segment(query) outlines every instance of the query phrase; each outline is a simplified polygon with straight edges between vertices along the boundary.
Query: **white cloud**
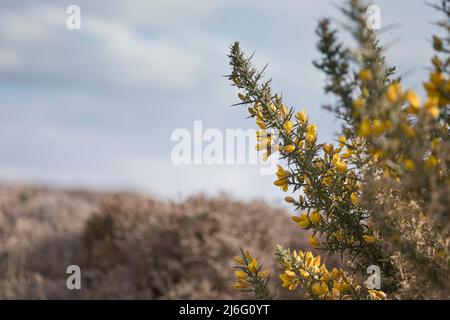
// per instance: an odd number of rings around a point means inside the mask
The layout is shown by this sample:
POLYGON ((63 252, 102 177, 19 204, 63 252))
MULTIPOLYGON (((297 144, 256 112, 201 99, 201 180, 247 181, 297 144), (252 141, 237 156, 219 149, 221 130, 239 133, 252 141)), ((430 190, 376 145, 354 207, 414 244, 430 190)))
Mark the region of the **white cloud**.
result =
POLYGON ((159 89, 172 91, 189 90, 195 81, 199 63, 198 58, 194 53, 179 45, 176 38, 156 37, 149 38, 142 35, 133 26, 110 20, 102 16, 92 15, 83 17, 81 30, 67 30, 65 24, 66 12, 54 7, 32 6, 19 13, 17 9, 2 11, 0 15, 0 57, 4 58, 0 64, 0 70, 4 77, 24 81, 35 81, 87 86, 95 88, 100 87, 130 89, 159 89))

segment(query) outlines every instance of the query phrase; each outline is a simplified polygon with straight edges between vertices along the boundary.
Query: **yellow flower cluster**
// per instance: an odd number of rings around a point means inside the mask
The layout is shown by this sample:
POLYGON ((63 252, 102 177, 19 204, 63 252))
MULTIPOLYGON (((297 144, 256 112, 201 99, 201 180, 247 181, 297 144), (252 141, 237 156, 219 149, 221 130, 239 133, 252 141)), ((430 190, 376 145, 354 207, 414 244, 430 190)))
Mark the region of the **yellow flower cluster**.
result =
MULTIPOLYGON (((304 162, 305 169, 308 173, 296 176, 295 179, 290 179, 290 183, 295 186, 302 186, 305 197, 299 197, 299 201, 295 201, 294 197, 287 197, 285 202, 292 203, 299 209, 308 209, 309 214, 303 213, 297 216, 293 216, 292 220, 298 224, 302 229, 312 229, 315 233, 324 234, 326 239, 331 239, 327 236, 336 232, 336 229, 343 229, 347 228, 346 221, 337 219, 342 214, 339 208, 346 208, 347 212, 354 210, 359 210, 361 202, 359 197, 360 187, 357 177, 354 171, 349 168, 349 163, 357 160, 358 155, 359 141, 351 139, 349 142, 344 135, 339 138, 339 147, 336 147, 331 144, 325 144, 319 145, 323 152, 323 156, 315 156, 313 161, 304 162), (315 205, 315 204, 329 203, 329 205, 315 205)), ((342 243, 354 242, 356 237, 361 232, 355 232, 355 237, 346 239, 342 237, 337 238, 333 237, 331 241, 334 242, 341 239, 342 243)), ((320 245, 319 240, 313 236, 309 236, 308 241, 314 249, 320 245)), ((280 183, 284 169, 280 168, 277 173, 278 179, 275 184, 280 183)), ((369 243, 361 238, 360 242, 365 243, 369 243)), ((293 178, 293 172, 289 175, 293 178)))
POLYGON ((437 55, 431 60, 435 70, 430 73, 429 81, 425 82, 423 85, 427 92, 428 99, 436 99, 437 101, 438 107, 443 107, 450 104, 450 79, 445 77, 443 70, 447 67, 448 68, 449 61, 448 60, 444 63, 437 55))
POLYGON ((234 256, 234 261, 236 265, 235 278, 236 276, 236 282, 234 285, 234 289, 244 291, 252 291, 258 298, 263 299, 271 299, 272 297, 267 287, 267 283, 270 273, 268 270, 262 270, 262 266, 247 250, 246 252, 242 251, 242 256, 234 256))
MULTIPOLYGON (((394 223, 397 217, 389 201, 380 201, 376 196, 385 193, 404 206, 411 198, 423 213, 428 211, 426 206, 437 209, 442 217, 447 205, 445 200, 448 188, 448 149, 450 90, 450 58, 435 56, 432 60, 433 67, 428 81, 423 84, 427 94, 423 99, 416 91, 403 89, 399 80, 392 81, 394 71, 385 64, 381 48, 371 34, 360 30, 366 27, 358 24, 354 29, 359 47, 355 52, 355 59, 345 58, 334 32, 328 28, 328 21, 323 21, 319 26, 320 48, 324 58, 314 64, 326 73, 329 80, 325 91, 336 95, 340 102, 329 107, 343 122, 343 131, 336 144, 318 142, 317 127, 309 121, 306 111, 297 112, 285 106, 280 96, 271 92, 270 81, 261 81, 262 73, 258 72, 240 50, 238 42, 233 45, 230 56, 233 69, 230 78, 239 89, 246 93, 238 95, 260 128, 257 134, 257 150, 266 152, 263 157, 268 158, 274 151, 279 151, 284 163, 277 168, 274 184, 286 193, 288 189, 299 196, 285 196, 285 201, 293 206, 298 213, 291 219, 302 228, 311 232, 307 239, 310 245, 330 254, 338 253, 348 257, 355 272, 364 273, 368 265, 379 264, 385 276, 387 293, 395 292, 402 284, 398 265, 391 250, 404 250, 391 233, 406 234, 401 232, 404 223, 394 223), (351 70, 358 65, 360 70, 354 74, 351 70), (331 53, 330 48, 339 48, 331 53)), ((283 268, 281 276, 282 286, 293 290, 301 285, 313 299, 385 299, 384 291, 368 290, 359 285, 340 269, 329 270, 311 252, 291 251, 278 248, 277 257, 283 268)), ((237 288, 247 289, 255 286, 250 280, 259 277, 258 262, 244 256, 237 277, 237 288)), ((447 42, 433 36, 433 45, 438 54, 448 54, 447 42)), ((363 7, 358 1, 350 1, 351 11, 357 15, 363 7)), ((426 256, 430 250, 424 250, 426 256)))
MULTIPOLYGON (((386 96, 387 100, 391 103, 401 103, 405 100, 408 104, 408 107, 406 108, 406 112, 413 115, 418 115, 423 109, 427 115, 434 119, 438 117, 440 112, 439 109, 439 98, 433 88, 431 95, 429 90, 428 99, 422 104, 420 97, 415 91, 409 90, 403 93, 399 82, 394 82, 388 86, 386 92, 386 96)), ((430 87, 430 84, 434 84, 433 80, 430 82, 424 84, 425 88, 430 87)))
MULTIPOLYGON (((280 151, 282 156, 290 162, 300 166, 299 159, 305 159, 302 169, 303 173, 278 165, 274 184, 286 193, 291 185, 296 190, 302 188, 306 198, 299 197, 299 202, 291 197, 286 197, 287 202, 301 208, 306 204, 306 199, 318 203, 323 202, 318 198, 317 187, 323 188, 323 197, 333 189, 333 193, 337 195, 333 201, 353 205, 354 201, 350 198, 351 194, 358 192, 355 184, 356 176, 349 168, 349 164, 358 157, 357 143, 350 142, 343 136, 339 138, 340 146, 336 148, 331 144, 317 144, 317 126, 309 123, 306 111, 297 112, 292 121, 292 111, 285 106, 276 96, 269 102, 257 101, 249 108, 250 114, 256 118, 256 122, 260 129, 257 133, 257 141, 256 150, 266 150, 264 158, 268 157, 275 151, 280 151), (324 152, 323 156, 319 156, 319 148, 324 152), (267 133, 270 128, 271 134, 267 133), (274 140, 274 136, 279 137, 274 140)), ((313 222, 317 215, 313 213, 312 218, 303 216, 296 218, 296 222, 303 228, 308 228, 312 222, 315 230, 319 228, 320 224, 313 222)), ((308 241, 314 247, 319 246, 319 242, 315 237, 309 236, 308 241)), ((317 213, 322 208, 314 208, 317 213)), ((241 100, 246 101, 247 97, 243 96, 241 100)), ((366 75, 367 79, 371 77, 366 75)), ((323 233, 324 229, 319 231, 323 233)))
MULTIPOLYGON (((306 156, 312 152, 317 153, 319 147, 316 145, 317 131, 315 124, 309 124, 306 111, 302 111, 297 113, 295 117, 297 121, 295 125, 289 120, 285 120, 284 124, 278 128, 286 144, 281 149, 286 158, 295 160, 297 156, 302 157, 306 156), (292 128, 296 128, 295 133, 292 128), (307 146, 307 150, 302 148, 307 146)), ((324 158, 316 157, 312 163, 316 170, 324 174, 323 182, 329 186, 331 182, 329 173, 333 173, 334 168, 339 173, 345 174, 349 171, 348 164, 348 159, 357 156, 357 150, 346 144, 345 136, 340 138, 341 147, 336 148, 331 144, 322 144, 321 147, 324 152, 324 158), (344 144, 347 147, 343 148, 344 144)), ((308 185, 311 179, 306 175, 296 177, 297 182, 293 182, 288 179, 293 175, 290 171, 286 170, 280 165, 276 173, 277 178, 273 183, 286 192, 290 184, 294 184, 305 183, 305 194, 313 187, 308 185)), ((257 149, 259 150, 270 143, 270 139, 261 137, 258 133, 258 142, 257 149)), ((271 150, 280 150, 280 147, 276 145, 271 150)), ((272 127, 276 130, 276 122, 272 127)))
POLYGON ((294 290, 299 286, 305 289, 308 295, 313 299, 334 299, 338 300, 355 299, 369 299, 376 300, 385 299, 386 295, 381 290, 367 290, 359 285, 341 269, 333 268, 330 272, 327 268, 321 261, 321 256, 315 256, 309 251, 305 252, 285 249, 278 245, 277 250, 277 258, 284 271, 279 277, 282 283, 282 287, 290 290, 294 290))
MULTIPOLYGON (((429 81, 423 84, 427 92, 427 97, 423 103, 420 97, 414 90, 403 90, 399 81, 393 82, 386 87, 384 100, 371 102, 385 107, 387 112, 373 111, 378 109, 370 106, 366 107, 367 101, 363 95, 353 101, 353 116, 356 121, 358 136, 366 139, 370 142, 368 150, 374 162, 378 162, 378 166, 383 168, 385 177, 392 177, 395 181, 400 182, 400 176, 421 170, 425 171, 436 168, 441 163, 431 145, 420 154, 415 154, 414 140, 423 139, 422 146, 432 140, 427 138, 430 133, 423 130, 429 126, 430 121, 439 121, 441 115, 447 114, 450 101, 450 81, 443 70, 449 66, 449 60, 445 64, 436 55, 432 61, 435 70, 431 72, 429 81), (406 143, 399 147, 398 142, 403 136, 406 143), (420 130, 420 137, 417 136, 420 130)), ((362 69, 359 73, 359 78, 362 86, 373 79, 373 74, 368 69, 362 69)), ((443 122, 444 132, 448 130, 448 125, 443 122)), ((336 166, 339 167, 339 158, 336 157, 336 166)), ((435 127, 441 126, 438 122, 435 127)))
POLYGON ((291 174, 288 170, 283 169, 282 166, 278 165, 278 169, 276 173, 277 178, 278 179, 274 181, 274 183, 277 187, 278 185, 285 193, 288 189, 289 183, 289 178, 291 174))
POLYGON ((235 274, 237 281, 234 286, 234 288, 240 290, 244 289, 248 289, 251 284, 255 279, 260 278, 264 279, 269 277, 269 272, 266 270, 262 271, 257 259, 253 258, 249 252, 245 252, 244 256, 237 256, 233 259, 240 269, 240 270, 235 271, 235 274))

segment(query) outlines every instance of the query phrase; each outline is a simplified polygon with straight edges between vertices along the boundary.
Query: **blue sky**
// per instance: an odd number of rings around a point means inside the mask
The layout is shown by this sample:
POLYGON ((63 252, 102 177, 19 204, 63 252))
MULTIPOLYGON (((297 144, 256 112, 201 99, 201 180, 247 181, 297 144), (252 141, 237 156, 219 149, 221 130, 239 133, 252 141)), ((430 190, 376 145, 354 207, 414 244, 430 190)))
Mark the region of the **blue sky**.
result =
MULTIPOLYGON (((20 182, 69 187, 85 187, 112 190, 137 190, 161 197, 173 198, 199 192, 216 193, 223 190, 242 198, 262 197, 271 200, 281 195, 272 184, 273 177, 260 175, 258 166, 252 165, 221 166, 217 165, 174 166, 170 158, 170 152, 175 143, 170 140, 171 133, 178 128, 193 129, 193 120, 202 120, 204 128, 252 128, 254 122, 247 119, 243 109, 228 107, 237 101, 236 92, 221 75, 228 73, 227 47, 237 39, 248 53, 255 52, 255 63, 260 66, 269 61, 268 74, 274 78, 274 90, 282 91, 286 103, 299 109, 306 108, 319 129, 319 139, 331 140, 339 130, 338 122, 319 106, 332 100, 322 94, 323 78, 310 62, 318 58, 314 30, 320 17, 327 16, 341 19, 335 5, 343 1, 283 0, 279 1, 257 0, 213 0, 209 1, 191 0, 109 0, 89 1, 1 0, 0 5, 0 175, 0 182, 20 182), (67 30, 66 25, 66 7, 73 4, 79 5, 82 15, 82 30, 67 30)), ((420 90, 431 55, 430 35, 437 29, 430 23, 440 16, 421 0, 374 1, 381 9, 382 27, 396 25, 380 35, 384 43, 388 44, 387 55, 390 63, 396 65, 405 85, 420 90)))

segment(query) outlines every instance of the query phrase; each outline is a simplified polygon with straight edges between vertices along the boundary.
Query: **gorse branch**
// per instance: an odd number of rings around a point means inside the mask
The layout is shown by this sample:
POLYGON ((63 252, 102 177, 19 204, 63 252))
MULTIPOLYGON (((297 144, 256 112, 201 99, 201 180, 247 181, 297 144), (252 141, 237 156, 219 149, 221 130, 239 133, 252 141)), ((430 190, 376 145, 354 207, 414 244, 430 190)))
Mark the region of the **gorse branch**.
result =
MULTIPOLYGON (((428 95, 423 104, 417 92, 402 89, 399 78, 393 79, 395 68, 388 66, 375 32, 366 27, 365 13, 367 6, 356 0, 350 0, 341 10, 350 22, 346 27, 356 41, 358 48, 350 48, 339 42, 337 31, 331 28, 328 19, 321 20, 317 29, 319 40, 317 46, 322 57, 313 64, 326 75, 324 91, 338 97, 335 106, 325 106, 343 121, 343 129, 337 145, 318 142, 317 126, 310 123, 305 110, 296 112, 285 104, 281 95, 272 93, 270 80, 264 80, 264 71, 258 71, 242 51, 237 42, 232 45, 229 56, 232 69, 229 79, 239 90, 240 104, 248 107, 249 116, 255 120, 258 127, 256 148, 266 159, 277 151, 281 156, 282 163, 278 167, 274 184, 286 192, 293 192, 284 200, 292 205, 296 213, 291 219, 309 233, 308 240, 311 246, 331 256, 337 254, 345 258, 353 275, 349 275, 339 269, 330 273, 313 253, 277 248, 277 260, 284 271, 280 276, 282 286, 294 290, 301 286, 312 299, 385 299, 385 291, 391 298, 414 297, 448 297, 449 247, 449 202, 450 181, 447 170, 450 158, 449 125, 450 84, 449 77, 449 23, 438 22, 447 33, 446 38, 433 37, 433 45, 437 54, 432 60, 433 69, 428 82, 423 83, 428 95), (383 291, 366 290, 358 281, 370 265, 379 265, 383 276, 383 291)), ((237 275, 239 287, 251 288, 261 298, 274 297, 264 291, 268 282, 247 281, 253 273, 243 257, 244 274, 237 275), (248 282, 245 286, 240 279, 248 282)), ((440 8, 448 18, 448 1, 443 1, 440 8)))

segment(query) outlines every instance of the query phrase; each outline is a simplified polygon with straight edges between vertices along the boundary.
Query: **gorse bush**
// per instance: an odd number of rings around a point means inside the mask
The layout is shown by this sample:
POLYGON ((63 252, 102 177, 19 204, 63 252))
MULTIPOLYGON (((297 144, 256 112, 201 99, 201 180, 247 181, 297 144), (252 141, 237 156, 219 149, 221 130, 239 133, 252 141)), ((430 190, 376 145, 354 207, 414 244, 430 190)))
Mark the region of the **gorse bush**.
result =
MULTIPOLYGON (((356 0, 351 0, 341 9, 348 20, 346 27, 356 41, 357 48, 349 48, 339 41, 337 32, 326 18, 320 21, 317 30, 318 39, 317 47, 322 57, 313 64, 326 75, 324 92, 336 96, 336 104, 324 107, 342 121, 342 135, 333 143, 322 143, 318 141, 317 127, 309 121, 306 111, 297 112, 284 104, 282 96, 271 92, 271 80, 265 80, 262 72, 254 68, 249 57, 245 56, 237 42, 232 45, 229 57, 232 70, 229 78, 239 90, 240 105, 246 106, 258 127, 256 148, 267 158, 277 151, 281 156, 274 185, 291 194, 284 199, 294 208, 293 222, 310 232, 308 240, 311 246, 329 256, 339 255, 348 262, 348 268, 328 270, 320 256, 279 246, 276 250, 276 260, 281 270, 278 275, 282 287, 291 290, 302 288, 311 299, 353 299, 450 298, 449 281, 449 240, 450 213, 449 206, 450 182, 448 171, 450 160, 449 122, 450 86, 450 1, 445 0, 434 6, 445 18, 437 23, 445 35, 431 37, 435 53, 431 61, 429 77, 423 84, 426 96, 421 98, 418 93, 402 88, 401 79, 395 76, 395 68, 388 66, 375 32, 366 27, 366 4, 356 0), (367 289, 363 282, 370 265, 377 265, 381 269, 382 289, 367 289)), ((276 295, 268 290, 269 274, 250 253, 244 252, 236 258, 236 289, 254 292, 257 298, 270 299, 276 295)))

